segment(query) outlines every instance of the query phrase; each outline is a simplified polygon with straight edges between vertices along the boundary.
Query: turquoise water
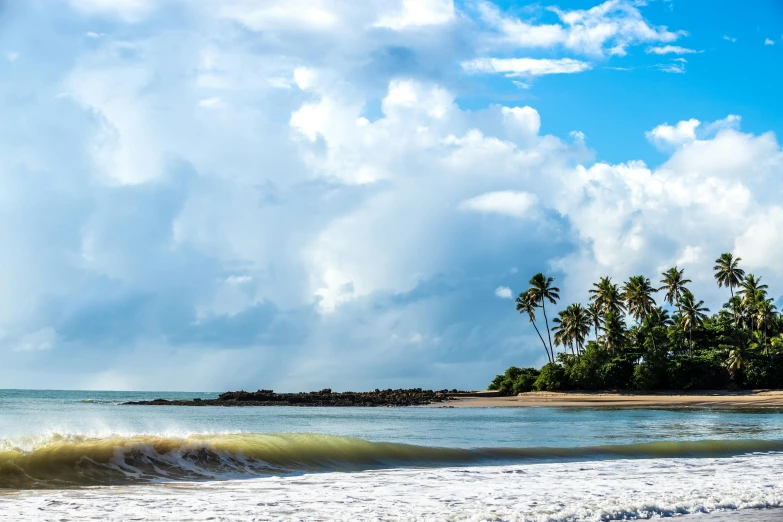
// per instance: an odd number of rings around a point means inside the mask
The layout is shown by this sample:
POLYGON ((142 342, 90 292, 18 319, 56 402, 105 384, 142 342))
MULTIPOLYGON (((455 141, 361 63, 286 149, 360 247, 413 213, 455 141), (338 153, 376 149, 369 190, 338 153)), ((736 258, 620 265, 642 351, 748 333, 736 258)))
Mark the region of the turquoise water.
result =
POLYGON ((694 521, 747 520, 757 522, 783 519, 780 510, 756 510, 783 507, 783 414, 768 410, 528 408, 446 408, 437 406, 406 408, 220 407, 128 406, 120 404, 130 400, 212 398, 213 393, 40 391, 0 390, 0 520, 228 520, 475 520, 585 522, 655 518, 694 514, 694 521))
POLYGON ((627 444, 660 441, 733 440, 743 439, 783 440, 783 415, 776 411, 732 411, 685 409, 673 410, 549 408, 456 408, 422 407, 412 408, 206 407, 126 406, 120 402, 158 398, 179 399, 216 397, 217 393, 47 391, 0 390, 0 440, 51 434, 77 434, 93 436, 148 434, 181 435, 211 433, 311 433, 355 437, 376 442, 391 442, 455 448, 496 447, 530 448, 535 447, 566 447, 627 444))

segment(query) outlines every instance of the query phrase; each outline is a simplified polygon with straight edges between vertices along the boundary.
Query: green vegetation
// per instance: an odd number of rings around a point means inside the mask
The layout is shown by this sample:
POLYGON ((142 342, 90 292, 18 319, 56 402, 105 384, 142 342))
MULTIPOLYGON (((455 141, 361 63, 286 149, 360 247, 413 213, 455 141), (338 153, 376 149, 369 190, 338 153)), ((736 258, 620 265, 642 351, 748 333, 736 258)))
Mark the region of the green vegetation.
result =
POLYGON ((538 273, 530 281, 530 288, 520 294, 516 301, 516 308, 533 326, 546 352, 548 363, 540 369, 512 367, 492 381, 489 388, 508 395, 531 391, 631 389, 646 390, 677 389, 687 390, 761 388, 783 388, 783 319, 768 295, 768 287, 754 274, 747 274, 738 266, 741 259, 724 252, 716 261, 713 271, 718 286, 729 290, 729 299, 718 312, 708 315, 710 310, 686 287, 693 282, 685 277, 684 270, 673 267, 661 274, 660 287, 654 287, 650 279, 642 275, 632 276, 621 287, 609 277, 603 277, 589 289, 589 305, 573 303, 554 316, 550 330, 546 305, 555 306, 559 300, 560 289, 554 286, 554 278, 538 273), (536 312, 541 309, 547 338, 540 330, 536 312), (665 308, 656 303, 655 294, 660 292, 665 308))

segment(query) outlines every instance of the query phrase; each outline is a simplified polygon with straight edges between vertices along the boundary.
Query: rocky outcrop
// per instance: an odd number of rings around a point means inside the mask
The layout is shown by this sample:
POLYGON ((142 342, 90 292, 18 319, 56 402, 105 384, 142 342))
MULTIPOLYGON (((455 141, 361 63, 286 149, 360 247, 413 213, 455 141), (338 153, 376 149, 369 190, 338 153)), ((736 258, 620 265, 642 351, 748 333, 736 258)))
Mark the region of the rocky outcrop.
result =
POLYGON ((255 392, 237 391, 223 393, 217 399, 167 400, 162 398, 149 401, 137 401, 125 403, 131 405, 205 406, 329 406, 340 407, 417 406, 443 402, 451 398, 456 398, 465 393, 454 390, 444 390, 436 391, 418 389, 376 390, 369 392, 333 392, 329 389, 311 392, 289 393, 276 393, 271 390, 259 390, 255 392))

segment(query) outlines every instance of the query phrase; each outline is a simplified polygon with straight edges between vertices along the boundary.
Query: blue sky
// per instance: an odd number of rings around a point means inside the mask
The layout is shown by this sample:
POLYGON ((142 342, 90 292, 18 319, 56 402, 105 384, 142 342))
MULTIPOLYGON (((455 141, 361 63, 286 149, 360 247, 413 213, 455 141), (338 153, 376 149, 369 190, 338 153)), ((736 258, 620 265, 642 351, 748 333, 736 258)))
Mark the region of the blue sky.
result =
POLYGON ((712 259, 732 250, 777 293, 783 286, 783 205, 782 105, 777 90, 783 79, 783 5, 773 0, 717 6, 701 0, 527 3, 435 0, 382 0, 359 3, 331 0, 228 0, 220 2, 169 0, 67 0, 0 3, 0 352, 0 387, 219 390, 231 388, 352 389, 405 386, 479 388, 509 364, 539 365, 545 358, 532 329, 514 312, 513 299, 533 273, 542 270, 556 277, 565 301, 586 300, 589 285, 600 276, 654 275, 676 263, 687 270, 698 296, 716 309, 727 297, 711 280, 712 259))

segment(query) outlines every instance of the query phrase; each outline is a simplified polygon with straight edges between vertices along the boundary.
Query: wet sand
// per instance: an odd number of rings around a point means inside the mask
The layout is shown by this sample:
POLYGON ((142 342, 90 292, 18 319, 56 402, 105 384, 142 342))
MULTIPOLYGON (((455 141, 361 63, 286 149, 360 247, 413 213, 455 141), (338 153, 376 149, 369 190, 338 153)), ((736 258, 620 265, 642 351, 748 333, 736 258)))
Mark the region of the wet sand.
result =
POLYGON ((449 405, 457 407, 589 407, 634 408, 691 407, 751 409, 768 408, 783 408, 783 391, 743 391, 739 392, 717 391, 692 393, 678 392, 666 392, 650 393, 628 392, 609 393, 603 392, 532 392, 509 397, 483 396, 480 392, 474 397, 450 401, 449 405))

